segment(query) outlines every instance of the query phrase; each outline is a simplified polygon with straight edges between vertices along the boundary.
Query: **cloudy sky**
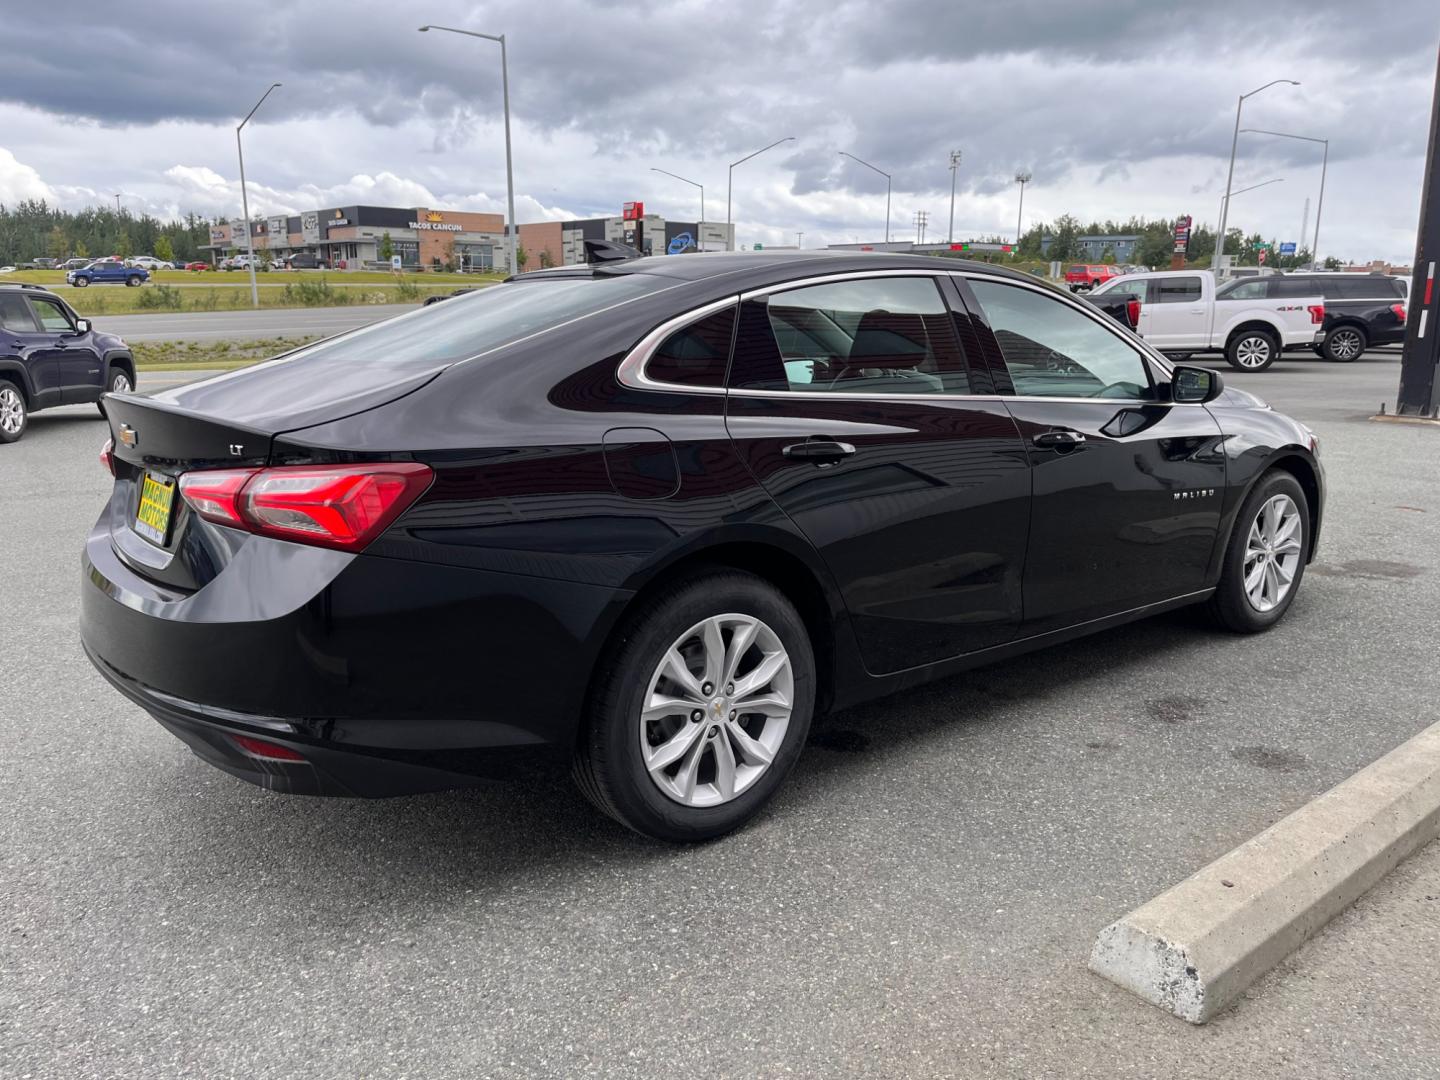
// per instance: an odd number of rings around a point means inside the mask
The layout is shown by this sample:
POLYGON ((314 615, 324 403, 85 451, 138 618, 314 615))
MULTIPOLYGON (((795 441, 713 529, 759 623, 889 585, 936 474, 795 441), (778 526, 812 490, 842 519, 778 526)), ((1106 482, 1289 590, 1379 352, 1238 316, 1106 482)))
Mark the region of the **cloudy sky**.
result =
MULTIPOLYGON (((735 169, 733 205, 739 243, 814 245, 879 237, 885 226, 885 180, 838 154, 845 149, 893 174, 892 235, 913 239, 915 212, 929 212, 929 239, 944 238, 949 211, 949 151, 963 151, 955 210, 956 239, 1015 231, 1018 168, 1032 172, 1024 218, 1190 215, 1213 224, 1223 190, 1237 95, 1278 77, 1297 79, 1246 101, 1244 125, 1331 138, 1320 252, 1351 259, 1412 258, 1440 23, 1435 0, 1185 0, 763 0, 423 0, 416 2, 248 0, 241 5, 191 2, 91 6, 60 24, 42 4, 8 6, 0 90, 0 204, 37 196, 73 209, 121 198, 133 212, 239 214, 234 126, 271 82, 283 82, 245 131, 252 214, 352 203, 503 210, 505 184, 498 48, 487 42, 415 29, 424 21, 508 35, 519 220, 610 214, 633 198, 670 217, 693 219, 700 209, 697 190, 648 170, 659 166, 705 184, 707 218, 724 221, 728 164, 773 140, 796 138, 735 169)), ((1304 142, 1241 134, 1235 187, 1284 179, 1236 198, 1231 223, 1282 240, 1298 240, 1305 200, 1319 197, 1320 147, 1304 142)))

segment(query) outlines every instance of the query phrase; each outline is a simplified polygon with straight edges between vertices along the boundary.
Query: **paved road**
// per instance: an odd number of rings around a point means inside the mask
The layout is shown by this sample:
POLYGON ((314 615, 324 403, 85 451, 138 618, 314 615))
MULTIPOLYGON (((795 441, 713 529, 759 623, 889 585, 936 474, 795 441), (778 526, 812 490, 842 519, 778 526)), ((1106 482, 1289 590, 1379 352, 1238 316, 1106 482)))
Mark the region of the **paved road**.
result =
POLYGON ((1424 852, 1208 1029, 1190 1029, 1085 971, 1095 931, 1435 721, 1440 617, 1440 431, 1364 420, 1397 386, 1391 356, 1344 367, 1303 360, 1232 380, 1297 413, 1320 433, 1332 488, 1322 554, 1283 626, 1253 639, 1216 635, 1179 616, 1152 620, 850 711, 823 723, 773 810, 734 838, 687 850, 649 844, 601 820, 561 781, 369 803, 271 796, 205 766, 92 673, 75 642, 78 549, 109 484, 95 457, 102 429, 89 407, 38 414, 22 443, 0 448, 0 595, 5 595, 0 709, 0 1075, 46 1077, 840 1077, 1146 1078, 1191 1075, 1297 1078, 1440 1076, 1440 1000, 1434 992, 1440 851, 1424 852))
POLYGON ((168 313, 98 316, 94 320, 97 329, 120 335, 128 341, 183 340, 250 340, 269 337, 292 337, 333 334, 415 309, 416 304, 385 304, 330 308, 264 309, 243 311, 168 313))

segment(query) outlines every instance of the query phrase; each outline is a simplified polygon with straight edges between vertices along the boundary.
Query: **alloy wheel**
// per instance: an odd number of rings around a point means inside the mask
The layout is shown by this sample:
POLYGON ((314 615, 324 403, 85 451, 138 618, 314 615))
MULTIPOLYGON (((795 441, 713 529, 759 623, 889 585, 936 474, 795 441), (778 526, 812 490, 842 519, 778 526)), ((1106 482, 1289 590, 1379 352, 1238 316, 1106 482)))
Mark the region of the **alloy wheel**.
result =
POLYGON ((18 391, 9 386, 0 387, 0 429, 10 435, 14 435, 21 431, 24 423, 24 403, 18 391))
POLYGON ((1302 556, 1300 510, 1288 494, 1277 494, 1263 503, 1249 530, 1244 559, 1244 590, 1249 603, 1257 612, 1266 613, 1278 606, 1290 592, 1302 556))
POLYGON ((794 703, 794 676, 790 658, 778 635, 766 624, 750 615, 732 613, 712 616, 691 627, 668 648, 650 679, 638 724, 642 760, 653 782, 668 798, 690 807, 718 806, 736 799, 765 773, 782 747, 794 703))
POLYGON ((1348 361, 1355 359, 1361 352, 1361 343, 1359 334, 1352 329, 1341 329, 1332 334, 1330 341, 1330 351, 1335 360, 1348 361))
POLYGON ((1263 367, 1269 362, 1271 353, 1271 345, 1268 339, 1259 335, 1251 335, 1243 338, 1236 344, 1236 361, 1242 368, 1258 368, 1263 367))
POLYGON ((127 375, 122 372, 118 372, 112 377, 111 386, 111 392, 118 393, 127 393, 132 389, 132 385, 127 375))

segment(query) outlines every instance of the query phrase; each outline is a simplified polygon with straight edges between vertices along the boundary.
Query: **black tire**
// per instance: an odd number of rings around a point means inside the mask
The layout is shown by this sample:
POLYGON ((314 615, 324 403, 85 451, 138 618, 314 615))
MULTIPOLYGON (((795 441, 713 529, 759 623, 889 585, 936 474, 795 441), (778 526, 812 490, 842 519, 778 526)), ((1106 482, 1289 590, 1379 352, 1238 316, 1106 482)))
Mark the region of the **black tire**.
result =
POLYGON ((28 408, 23 390, 15 383, 7 379, 0 379, 0 444, 14 443, 22 437, 28 425, 28 408))
POLYGON ((78 277, 73 283, 74 287, 79 288, 85 288, 90 284, 89 279, 84 277, 78 277))
MULTIPOLYGON (((761 810, 783 782, 803 748, 813 712, 815 696, 815 664, 808 632, 792 604, 768 582, 744 572, 716 568, 674 582, 643 602, 622 622, 601 660, 586 726, 579 743, 573 771, 579 789, 598 809, 641 835, 673 842, 697 842, 721 836, 743 825, 761 810), (729 613, 751 615, 772 630, 788 655, 793 676, 792 709, 788 726, 769 766, 740 794, 718 806, 688 806, 663 792, 647 770, 641 753, 639 715, 653 675, 666 652, 688 630, 711 616, 729 613)), ((710 729, 728 740, 719 723, 710 729)), ((711 724, 707 715, 700 727, 711 724)))
POLYGON ((139 287, 142 283, 142 278, 138 275, 131 275, 126 278, 126 287, 139 287))
POLYGON ((1207 613, 1218 626, 1236 633, 1257 633, 1270 629, 1284 617, 1300 588, 1310 547, 1310 515, 1305 492, 1293 475, 1282 470, 1270 470, 1258 480, 1242 504, 1234 523, 1226 548, 1220 580, 1216 591, 1207 603, 1207 613), (1245 561, 1248 536, 1260 509, 1274 497, 1281 494, 1289 496, 1299 510, 1300 553, 1288 592, 1270 611, 1259 611, 1249 600, 1245 587, 1245 561))
POLYGON ((1194 353, 1184 352, 1179 353, 1166 353, 1165 356, 1172 361, 1179 363, 1185 363, 1189 361, 1194 353))
POLYGON ((1280 342, 1271 330, 1256 328, 1238 331, 1232 335, 1226 346, 1225 357, 1228 364, 1237 370, 1249 372, 1266 371, 1280 355, 1280 342))
POLYGON ((1362 327, 1347 324, 1333 328, 1325 337, 1320 348, 1320 353, 1324 358, 1333 362, 1350 363, 1358 359, 1368 345, 1368 336, 1362 327))
MULTIPOLYGON (((128 392, 134 389, 134 379, 126 369, 119 367, 112 367, 106 381, 105 392, 114 393, 128 392), (124 385, 116 385, 123 382, 124 385)), ((102 416, 106 416, 102 405, 97 401, 97 408, 102 416)))

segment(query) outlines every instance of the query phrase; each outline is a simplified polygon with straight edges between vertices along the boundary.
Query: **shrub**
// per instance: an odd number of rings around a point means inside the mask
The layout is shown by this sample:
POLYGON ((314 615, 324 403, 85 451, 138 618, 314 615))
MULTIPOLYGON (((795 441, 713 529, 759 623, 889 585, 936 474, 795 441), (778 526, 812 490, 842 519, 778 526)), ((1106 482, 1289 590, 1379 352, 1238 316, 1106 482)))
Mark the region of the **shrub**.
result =
POLYGON ((300 306, 331 306, 349 304, 352 298, 348 292, 332 287, 324 276, 315 279, 303 278, 285 285, 282 295, 283 303, 300 306))
POLYGON ((136 298, 135 307, 139 310, 181 310, 184 305, 184 296, 180 289, 164 284, 153 286, 140 290, 136 298))
POLYGON ((401 279, 394 290, 395 298, 403 302, 414 302, 419 300, 422 291, 416 283, 407 279, 401 279))
POLYGON ((190 306, 192 310, 201 311, 214 311, 218 309, 220 298, 220 290, 211 288, 193 290, 202 294, 194 297, 190 306))

